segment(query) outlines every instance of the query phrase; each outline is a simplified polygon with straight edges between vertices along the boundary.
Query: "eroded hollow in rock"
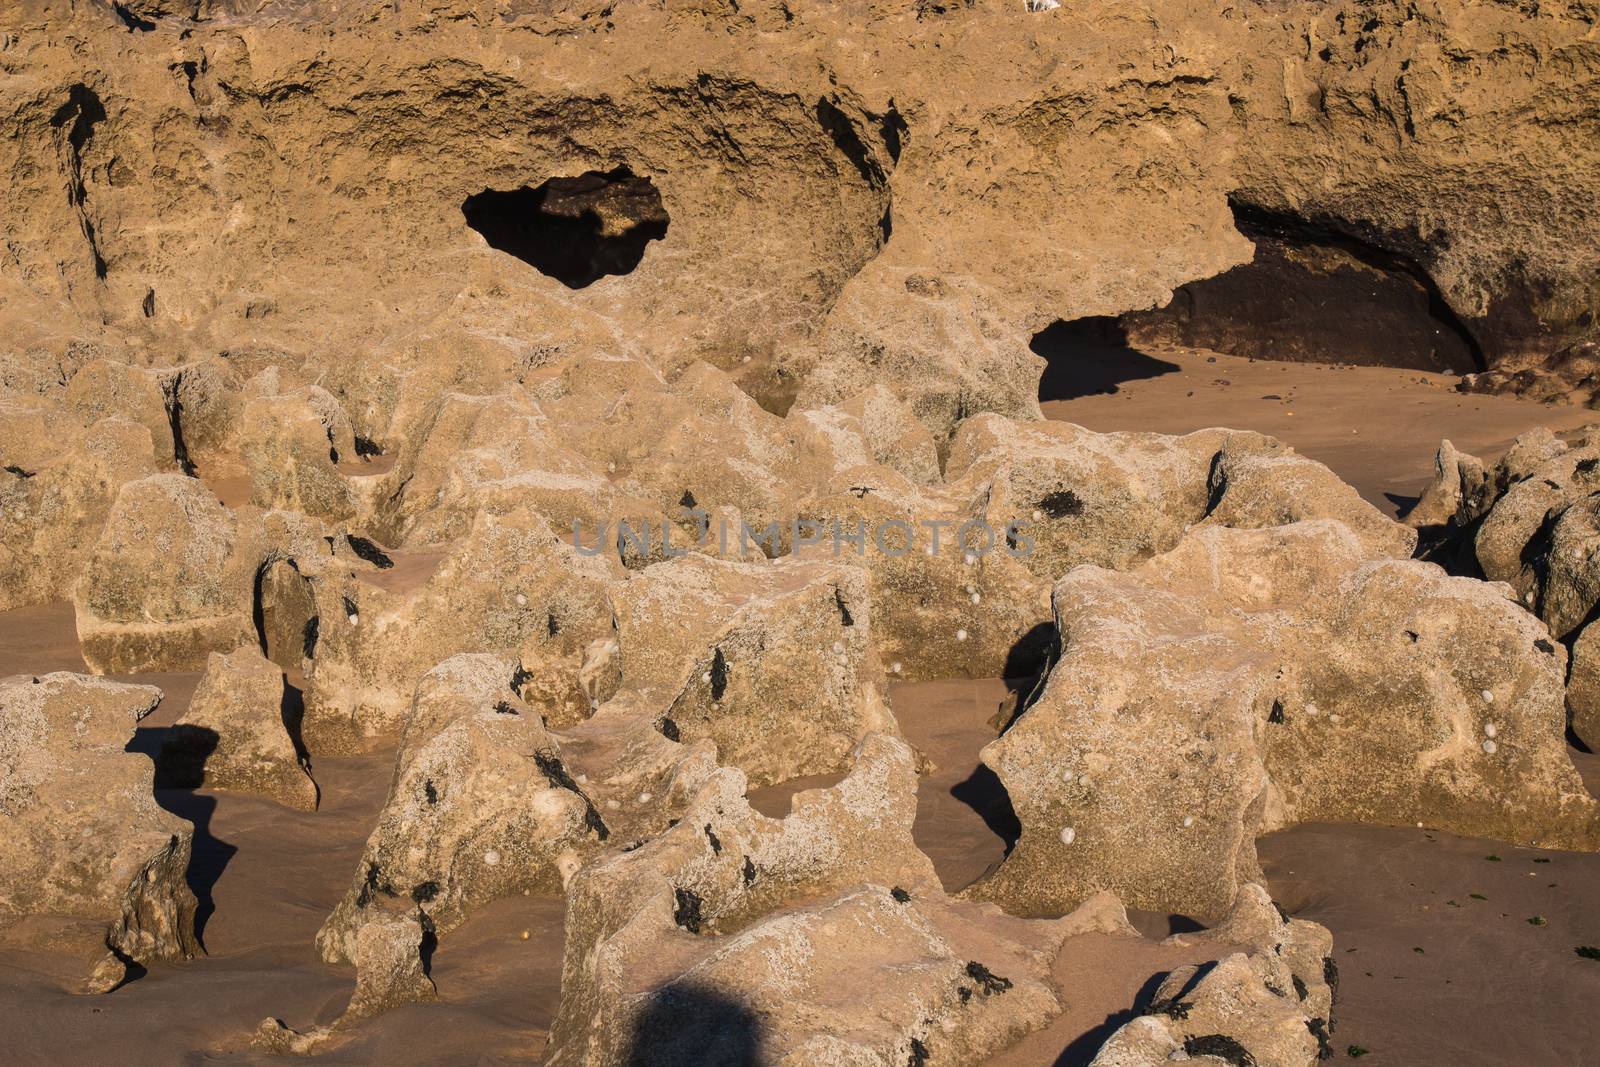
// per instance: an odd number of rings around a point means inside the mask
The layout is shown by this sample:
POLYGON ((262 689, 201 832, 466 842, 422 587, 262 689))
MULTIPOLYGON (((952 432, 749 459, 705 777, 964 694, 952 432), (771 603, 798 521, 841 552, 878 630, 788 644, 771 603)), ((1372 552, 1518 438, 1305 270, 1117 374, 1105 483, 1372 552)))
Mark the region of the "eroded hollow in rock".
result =
POLYGON ((1235 204, 1236 226, 1257 245, 1254 260, 1212 278, 1180 287, 1167 307, 1121 316, 1120 323, 1132 342, 1177 344, 1262 359, 1397 367, 1435 372, 1471 373, 1485 368, 1479 345, 1446 303, 1432 279, 1415 261, 1352 236, 1302 219, 1235 204))
POLYGON ((491 247, 509 253, 573 289, 584 288, 604 276, 628 274, 638 266, 649 242, 665 238, 670 220, 651 178, 634 175, 626 166, 606 172, 590 171, 575 177, 553 177, 537 187, 507 191, 487 190, 467 198, 461 208, 469 226, 483 236, 491 247))

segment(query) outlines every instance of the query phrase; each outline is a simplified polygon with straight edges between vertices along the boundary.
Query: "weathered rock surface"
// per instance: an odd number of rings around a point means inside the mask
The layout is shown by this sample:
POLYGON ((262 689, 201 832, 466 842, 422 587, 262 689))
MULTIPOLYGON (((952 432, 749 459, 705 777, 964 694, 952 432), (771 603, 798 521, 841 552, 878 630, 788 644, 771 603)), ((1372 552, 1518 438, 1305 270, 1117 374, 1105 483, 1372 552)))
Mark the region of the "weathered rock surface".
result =
POLYGON ((126 963, 187 958, 198 950, 193 927, 197 902, 184 877, 190 858, 192 827, 161 809, 152 796, 152 770, 146 756, 124 751, 138 723, 163 697, 157 687, 120 684, 80 675, 55 673, 40 677, 16 676, 0 681, 0 811, 7 829, 0 843, 0 924, 11 928, 0 936, 27 932, 14 924, 31 915, 52 914, 88 920, 100 944, 86 963, 85 992, 107 992, 124 980, 126 963))
POLYGON ((306 690, 305 741, 313 754, 357 751, 400 732, 419 679, 442 659, 461 651, 516 655, 528 675, 520 689, 552 723, 575 722, 592 711, 591 697, 583 691, 579 676, 589 644, 612 635, 610 584, 620 578, 621 568, 614 560, 584 556, 561 542, 541 516, 522 510, 503 516, 481 513, 466 536, 451 546, 419 586, 395 587, 365 576, 380 570, 331 569, 314 587, 318 623, 315 659, 306 690))
POLYGON ((976 1064, 1060 1010, 1047 973, 1055 951, 1070 932, 1115 922, 1103 901, 1075 918, 1046 922, 1013 919, 990 907, 948 900, 909 835, 915 812, 915 759, 903 742, 876 734, 863 741, 852 772, 834 788, 799 793, 786 820, 769 820, 748 808, 742 773, 724 768, 705 784, 675 827, 634 851, 618 854, 578 871, 570 888, 562 1004, 547 1055, 551 1065, 734 1063, 911 1062, 919 1056, 960 1064, 976 1064), (874 980, 887 966, 897 977, 890 985, 874 980))
POLYGON ((309 772, 308 761, 295 745, 299 716, 288 702, 285 678, 280 668, 251 646, 226 654, 211 652, 205 672, 187 708, 171 729, 157 762, 159 783, 169 787, 204 787, 262 794, 292 808, 311 812, 317 808, 318 789, 309 772))
POLYGON ((982 756, 1005 783, 1023 828, 1021 838, 1000 869, 971 892, 1025 911, 1059 910, 1107 888, 1137 907, 1214 917, 1228 907, 1241 884, 1256 877, 1255 836, 1305 820, 1422 824, 1460 833, 1560 848, 1600 848, 1600 805, 1586 793, 1564 749, 1563 655, 1540 624, 1492 585, 1448 576, 1428 563, 1375 558, 1346 526, 1322 520, 1260 530, 1203 529, 1129 573, 1080 566, 1058 583, 1053 601, 1063 648, 1042 695, 982 756))
POLYGON ((430 931, 441 935, 459 925, 473 909, 497 897, 524 892, 558 893, 581 859, 611 835, 601 816, 563 766, 559 745, 546 731, 536 711, 518 699, 513 688, 514 662, 482 653, 452 657, 422 676, 401 742, 389 795, 357 868, 350 889, 318 934, 318 949, 329 962, 352 960, 360 967, 361 941, 369 924, 383 919, 396 904, 413 904, 430 931))
POLYGON ((1179 943, 1212 942, 1244 949, 1207 966, 1184 965, 1167 975, 1157 990, 1148 1013, 1117 1030, 1093 1060, 1094 1067, 1154 1067, 1177 1060, 1283 1067, 1309 1067, 1333 1054, 1334 1005, 1339 977, 1328 930, 1314 923, 1286 918, 1258 883, 1243 885, 1227 918, 1214 929, 1198 934, 1177 934, 1168 940, 1179 943))
POLYGON ((1596 685, 1600 634, 1591 634, 1593 614, 1600 603, 1600 524, 1595 494, 1600 492, 1600 442, 1590 426, 1570 445, 1544 429, 1524 434, 1492 468, 1442 442, 1437 458, 1435 476, 1409 520, 1423 531, 1430 557, 1461 573, 1480 573, 1488 579, 1508 583, 1519 601, 1548 625, 1552 638, 1564 642, 1571 651, 1567 698, 1573 732, 1588 744, 1600 743, 1600 689, 1596 685))
POLYGON ((99 538, 73 591, 78 633, 85 661, 100 673, 200 669, 211 651, 229 652, 250 640, 251 570, 234 551, 239 534, 237 520, 198 480, 179 474, 160 474, 124 484, 116 497, 99 538))
POLYGON ((885 697, 883 672, 876 653, 867 578, 860 569, 831 562, 735 563, 692 554, 648 567, 616 591, 617 635, 621 659, 621 685, 662 706, 660 729, 688 744, 705 737, 715 742, 721 762, 741 768, 758 785, 844 768, 855 745, 870 732, 898 732, 885 697))

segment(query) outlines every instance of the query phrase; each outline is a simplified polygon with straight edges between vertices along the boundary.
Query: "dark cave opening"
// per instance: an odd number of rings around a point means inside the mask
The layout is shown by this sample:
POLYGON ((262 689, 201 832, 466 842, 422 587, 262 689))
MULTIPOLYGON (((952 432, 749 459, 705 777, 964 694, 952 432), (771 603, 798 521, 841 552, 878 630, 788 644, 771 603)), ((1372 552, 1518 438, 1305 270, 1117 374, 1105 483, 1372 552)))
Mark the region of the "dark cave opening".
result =
POLYGON ((1218 276, 1179 287, 1170 303, 1161 309, 1125 314, 1118 322, 1135 343, 1168 343, 1267 360, 1395 367, 1432 372, 1466 374, 1485 369, 1482 348, 1448 305, 1430 275, 1412 259, 1326 225, 1237 203, 1233 204, 1237 229, 1256 244, 1255 258, 1218 276))
POLYGON ((575 177, 553 177, 537 187, 507 191, 489 190, 468 197, 461 207, 468 225, 484 237, 491 247, 517 257, 572 289, 583 288, 608 275, 627 275, 639 265, 649 242, 665 238, 670 220, 658 192, 649 176, 636 176, 624 165, 607 172, 589 171, 575 177))

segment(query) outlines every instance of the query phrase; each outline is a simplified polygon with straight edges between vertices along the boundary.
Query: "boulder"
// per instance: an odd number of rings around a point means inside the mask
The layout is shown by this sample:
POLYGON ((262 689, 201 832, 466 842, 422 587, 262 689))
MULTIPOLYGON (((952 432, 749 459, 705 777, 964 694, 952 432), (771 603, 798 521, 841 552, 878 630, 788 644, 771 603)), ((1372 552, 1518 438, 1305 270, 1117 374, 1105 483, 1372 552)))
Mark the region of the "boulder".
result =
POLYGON ((621 666, 620 685, 661 707, 660 727, 676 740, 714 740, 722 763, 740 767, 753 781, 764 784, 802 775, 843 769, 858 741, 870 731, 898 732, 883 693, 884 677, 874 646, 873 616, 866 575, 858 568, 834 562, 786 560, 769 563, 740 563, 691 554, 648 567, 613 592, 621 666))
POLYGON ((125 685, 67 672, 36 677, 14 676, 0 681, 0 809, 8 829, 0 840, 0 924, 9 926, 31 916, 67 916, 86 922, 96 944, 80 945, 94 963, 82 991, 104 993, 124 981, 126 964, 190 958, 198 949, 193 928, 197 902, 186 881, 193 827, 158 807, 152 793, 152 768, 146 756, 125 751, 138 723, 160 702, 163 693, 153 686, 125 685))
POLYGON ((1125 574, 1079 566, 1058 583, 1053 600, 1063 648, 1040 697, 981 757, 1004 782, 1022 825, 1021 839, 997 872, 970 891, 1023 912, 1056 911, 1109 888, 1134 906, 1201 916, 1219 915, 1257 872, 1255 836, 1305 820, 1432 826, 1456 833, 1556 848, 1600 848, 1600 805, 1585 792, 1564 745, 1564 656, 1539 622, 1505 597, 1503 587, 1449 576, 1429 563, 1380 558, 1339 522, 1320 520, 1261 530, 1199 529, 1172 550, 1125 574))
POLYGON ((513 655, 523 667, 519 692, 537 703, 537 712, 553 724, 575 723, 593 711, 579 676, 592 643, 613 636, 610 590, 623 571, 614 560, 583 555, 560 540, 544 519, 524 509, 502 516, 479 514, 466 535, 449 547, 420 584, 398 585, 386 582, 380 565, 331 568, 313 586, 318 621, 315 655, 305 694, 304 739, 313 754, 360 751, 402 731, 419 678, 442 659, 466 651, 513 655))
POLYGON ((0 471, 0 610, 68 598, 93 549, 122 485, 157 473, 148 428, 122 418, 105 418, 76 434, 60 455, 46 465, 34 467, 13 462, 8 448, 4 469, 0 471))
POLYGON ((199 670, 211 652, 230 652, 251 639, 253 560, 235 550, 242 536, 236 519, 199 480, 179 474, 160 474, 125 483, 117 494, 105 524, 72 594, 84 661, 97 673, 199 670))
POLYGON ((786 820, 770 820, 752 811, 743 797, 744 775, 726 768, 707 781, 676 826, 636 850, 615 854, 579 870, 570 885, 561 1006, 546 1054, 552 1067, 652 1064, 879 1062, 978 1064, 1060 1010, 1048 968, 1069 933, 1105 924, 1103 902, 1083 916, 1048 922, 1014 919, 991 907, 950 901, 909 837, 915 813, 915 760, 907 745, 875 734, 862 742, 850 775, 830 789, 801 792, 786 820))
POLYGON ((204 673, 187 708, 172 727, 158 761, 158 781, 166 787, 204 787, 264 795, 297 810, 314 811, 318 804, 318 789, 309 772, 309 760, 297 749, 298 714, 289 704, 284 673, 255 647, 246 646, 227 654, 211 652, 204 673))
POLYGON ((498 897, 524 892, 557 893, 581 860, 611 836, 603 817, 563 765, 560 749, 533 708, 519 700, 512 686, 516 669, 511 659, 468 653, 447 659, 422 677, 402 737, 389 792, 346 895, 318 933, 318 949, 327 961, 358 960, 363 931, 397 905, 414 906, 430 932, 441 935, 461 924, 474 909, 498 897))

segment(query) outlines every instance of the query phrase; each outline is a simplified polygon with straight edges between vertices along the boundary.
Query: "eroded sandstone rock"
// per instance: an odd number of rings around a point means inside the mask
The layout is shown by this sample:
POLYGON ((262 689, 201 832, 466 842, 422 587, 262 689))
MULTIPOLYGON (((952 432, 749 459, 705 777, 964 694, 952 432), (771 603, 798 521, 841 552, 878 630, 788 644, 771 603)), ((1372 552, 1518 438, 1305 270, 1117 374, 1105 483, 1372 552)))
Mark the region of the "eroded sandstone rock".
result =
POLYGON ((187 708, 171 729, 158 761, 158 777, 164 785, 190 788, 201 786, 261 794, 297 810, 311 811, 317 808, 318 790, 309 773, 307 758, 297 750, 293 731, 298 732, 298 716, 287 702, 286 682, 282 671, 252 646, 226 654, 211 652, 205 671, 187 708))
POLYGON ((64 672, 37 677, 16 676, 0 681, 0 811, 6 818, 6 832, 0 840, 0 914, 8 925, 28 916, 52 914, 88 919, 100 943, 82 991, 104 993, 124 981, 125 963, 188 958, 198 950, 193 927, 197 902, 186 881, 193 828, 158 807, 152 794, 152 770, 146 756, 125 751, 138 722, 158 704, 163 694, 153 686, 126 685, 64 672))
POLYGON ((1448 576, 1429 564, 1374 557, 1347 526, 1324 520, 1260 530, 1198 529, 1170 552, 1124 574, 1081 566, 1057 584, 1054 602, 1063 647, 1040 699, 982 754, 1007 786, 1024 832, 1001 869, 971 892, 1027 910, 1067 907, 1099 889, 1112 889, 1133 906, 1218 915, 1257 871, 1253 839, 1260 833, 1307 820, 1421 823, 1458 833, 1560 848, 1600 848, 1600 805, 1586 793, 1564 749, 1563 657, 1540 623, 1505 597, 1500 587, 1448 576))
POLYGON ((561 1004, 547 1056, 552 1065, 664 1064, 751 1061, 792 1064, 872 1059, 890 1063, 937 1057, 939 1062, 976 1064, 1060 1010, 1047 970, 1057 948, 1073 929, 1103 927, 1105 907, 1054 923, 1013 919, 990 907, 948 900, 909 835, 915 812, 913 755, 903 742, 876 734, 862 742, 853 771, 834 788, 800 793, 784 821, 760 817, 743 798, 744 776, 727 768, 707 782, 676 826, 636 850, 609 857, 579 871, 571 885, 561 1004), (887 965, 897 975, 893 984, 874 981, 887 965))

